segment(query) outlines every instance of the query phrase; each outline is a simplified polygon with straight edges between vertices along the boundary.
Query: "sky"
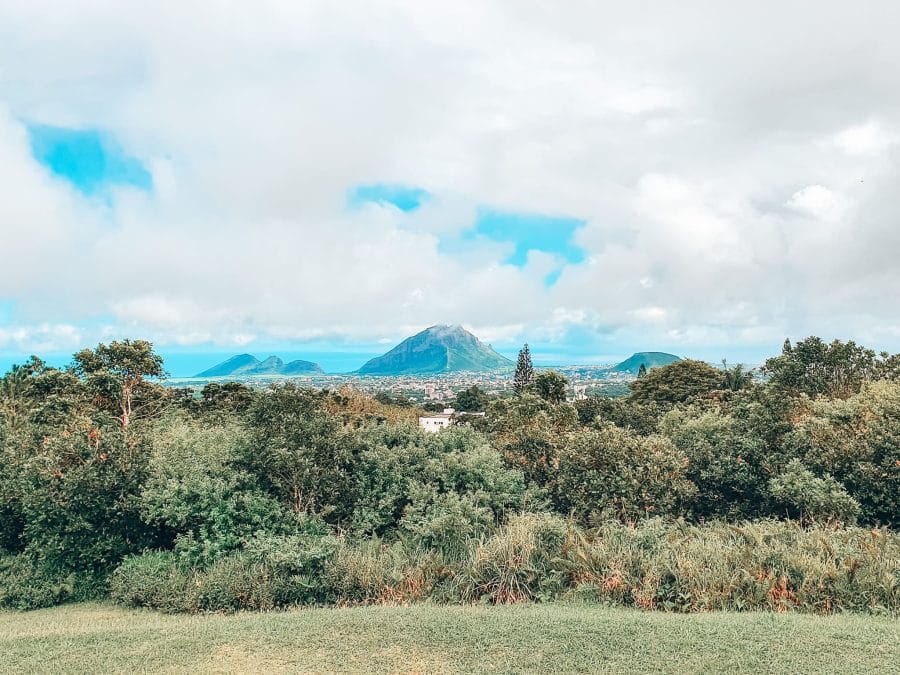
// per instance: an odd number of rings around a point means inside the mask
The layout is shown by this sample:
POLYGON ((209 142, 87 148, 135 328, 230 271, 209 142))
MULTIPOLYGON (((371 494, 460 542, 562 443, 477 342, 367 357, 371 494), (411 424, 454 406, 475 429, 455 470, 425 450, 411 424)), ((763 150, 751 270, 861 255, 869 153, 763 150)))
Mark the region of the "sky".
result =
POLYGON ((509 356, 529 341, 539 363, 606 363, 641 349, 711 360, 757 362, 778 351, 785 337, 850 338, 879 350, 899 351, 900 218, 900 4, 886 1, 630 2, 503 0, 254 2, 87 0, 77 3, 0 0, 0 368, 35 352, 60 360, 82 347, 125 337, 149 338, 183 376, 204 368, 216 354, 319 355, 342 370, 434 323, 460 323, 509 356))

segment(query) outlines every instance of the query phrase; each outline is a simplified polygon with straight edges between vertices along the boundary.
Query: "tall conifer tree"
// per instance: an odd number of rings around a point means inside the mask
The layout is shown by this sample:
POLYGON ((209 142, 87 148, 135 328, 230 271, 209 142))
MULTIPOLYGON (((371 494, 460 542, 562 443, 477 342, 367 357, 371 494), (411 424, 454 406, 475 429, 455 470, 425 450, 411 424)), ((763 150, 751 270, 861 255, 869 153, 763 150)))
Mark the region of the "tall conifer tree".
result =
POLYGON ((514 378, 514 389, 516 393, 523 393, 532 383, 534 373, 531 356, 527 342, 520 351, 518 357, 514 378))

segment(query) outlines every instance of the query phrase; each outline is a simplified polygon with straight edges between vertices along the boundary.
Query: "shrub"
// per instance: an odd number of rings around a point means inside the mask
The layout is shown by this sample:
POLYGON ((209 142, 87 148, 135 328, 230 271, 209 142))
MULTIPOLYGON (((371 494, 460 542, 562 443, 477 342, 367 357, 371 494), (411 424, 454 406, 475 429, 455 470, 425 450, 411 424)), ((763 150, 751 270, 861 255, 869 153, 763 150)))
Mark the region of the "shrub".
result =
POLYGON ((494 525, 495 519, 493 512, 489 508, 479 505, 473 497, 452 492, 448 493, 437 492, 433 487, 417 486, 411 490, 412 498, 401 522, 402 529, 409 534, 417 545, 434 549, 447 556, 465 555, 468 541, 486 532, 494 525))
POLYGON ((185 564, 202 567, 241 547, 258 532, 290 533, 303 526, 304 517, 292 513, 280 502, 260 489, 252 475, 233 467, 242 438, 241 430, 233 426, 210 427, 175 420, 160 429, 153 440, 153 454, 149 463, 149 475, 140 498, 141 511, 145 521, 167 531, 185 564))
POLYGON ((328 572, 328 581, 332 594, 342 603, 367 604, 402 604, 429 599, 449 600, 453 597, 444 586, 453 573, 437 552, 419 549, 402 540, 387 545, 377 538, 357 542, 342 542, 328 572))
POLYGON ((557 502, 562 511, 572 511, 582 522, 599 521, 609 516, 629 520, 664 514, 678 514, 683 508, 683 504, 694 496, 696 488, 686 477, 687 457, 667 439, 659 436, 641 437, 632 432, 614 427, 608 427, 598 431, 584 431, 574 435, 561 453, 553 487, 557 502))
POLYGON ((895 526, 900 524, 900 382, 877 382, 863 385, 862 390, 845 401, 818 400, 811 405, 811 413, 799 421, 795 430, 787 439, 793 453, 800 456, 807 466, 821 473, 827 473, 842 484, 860 506, 860 516, 864 522, 895 526))
POLYGON ((286 536, 264 535, 249 542, 244 550, 236 551, 218 559, 207 568, 192 568, 184 564, 183 560, 171 552, 152 552, 130 558, 116 569, 110 579, 110 595, 114 600, 130 606, 143 606, 171 612, 258 610, 324 602, 330 598, 327 581, 327 572, 337 550, 337 541, 329 535, 306 534, 286 536))
POLYGON ((45 438, 24 464, 20 483, 24 529, 22 537, 28 551, 41 560, 42 565, 61 574, 71 572, 91 575, 109 570, 126 556, 155 544, 155 532, 140 517, 138 496, 146 473, 148 447, 141 437, 124 432, 119 426, 94 425, 91 420, 79 420, 70 427, 59 429, 45 438))
MULTIPOLYGON (((356 437, 360 447, 358 464, 355 468, 357 502, 348 527, 359 535, 373 533, 384 536, 411 535, 419 537, 420 544, 437 541, 447 535, 458 544, 468 536, 476 536, 511 513, 541 502, 541 494, 527 487, 522 472, 504 466, 502 459, 489 446, 481 435, 466 427, 432 435, 423 433, 416 429, 379 425, 359 431, 356 437)), ((445 546, 456 545, 447 540, 445 546)))
POLYGON ((198 587, 192 573, 173 552, 150 552, 128 558, 110 575, 109 586, 109 595, 112 600, 129 606, 153 608, 165 612, 195 612, 199 610, 198 587))
POLYGON ((660 430, 687 456, 688 465, 684 475, 698 487, 696 493, 690 504, 690 513, 697 518, 723 517, 736 519, 752 517, 768 512, 766 460, 769 456, 762 439, 739 428, 737 419, 719 409, 699 411, 693 408, 677 408, 661 419, 660 430))
POLYGON ((0 608, 11 608, 27 610, 52 606, 66 601, 95 599, 102 596, 105 590, 103 575, 80 572, 68 572, 50 569, 43 565, 31 555, 21 554, 0 557, 0 608))
POLYGON ((842 485, 828 475, 818 479, 800 460, 795 459, 790 462, 783 473, 769 481, 769 489, 773 498, 787 508, 792 516, 804 521, 839 521, 853 524, 860 510, 858 503, 847 492, 842 485))

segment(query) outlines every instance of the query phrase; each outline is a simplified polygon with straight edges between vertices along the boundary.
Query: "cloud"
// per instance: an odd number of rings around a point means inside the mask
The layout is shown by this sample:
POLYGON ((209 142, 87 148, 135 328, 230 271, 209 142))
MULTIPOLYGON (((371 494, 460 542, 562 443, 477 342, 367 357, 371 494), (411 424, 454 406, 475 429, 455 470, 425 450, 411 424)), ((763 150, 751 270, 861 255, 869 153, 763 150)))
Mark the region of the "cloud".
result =
POLYGON ((432 323, 461 322, 509 344, 541 339, 592 354, 669 347, 714 358, 738 348, 765 354, 787 335, 862 336, 877 346, 900 350, 900 327, 886 290, 900 287, 895 259, 900 115, 900 45, 893 36, 895 3, 876 1, 863 12, 836 1, 818 3, 813 15, 803 3, 764 2, 737 8, 694 2, 640 6, 571 2, 562 10, 543 2, 281 2, 223 6, 198 0, 155 4, 90 0, 70 6, 38 1, 0 6, 0 297, 16 304, 0 318, 0 350, 66 349, 111 335, 142 335, 165 345, 220 345, 391 340, 432 323), (140 190, 103 177, 104 200, 91 199, 48 169, 33 152, 29 128, 84 129, 115 142, 121 158, 137 158, 149 177, 140 190), (485 223, 485 213, 517 216, 502 226, 485 223), (531 227, 533 213, 561 219, 531 227))
POLYGON ((853 126, 843 130, 833 136, 833 142, 836 147, 849 155, 871 155, 885 150, 896 141, 895 137, 887 132, 880 124, 874 121, 869 121, 864 124, 853 126))
POLYGON ((792 194, 787 204, 790 208, 809 213, 815 216, 826 217, 839 207, 839 199, 833 192, 823 185, 807 185, 806 187, 792 194))

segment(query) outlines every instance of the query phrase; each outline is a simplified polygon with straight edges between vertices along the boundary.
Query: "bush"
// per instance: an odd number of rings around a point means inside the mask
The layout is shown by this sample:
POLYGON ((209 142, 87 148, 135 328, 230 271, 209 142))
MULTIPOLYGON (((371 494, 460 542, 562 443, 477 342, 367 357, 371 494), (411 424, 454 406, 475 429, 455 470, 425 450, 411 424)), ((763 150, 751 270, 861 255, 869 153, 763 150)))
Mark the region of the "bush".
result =
POLYGON ((803 459, 804 464, 820 473, 827 473, 842 484, 852 498, 859 502, 861 519, 865 522, 896 526, 900 523, 900 383, 892 382, 866 383, 860 392, 845 401, 818 400, 811 405, 810 413, 800 420, 795 430, 787 439, 791 451, 803 459))
POLYGON ((439 493, 433 487, 420 486, 412 489, 412 498, 401 522, 401 526, 417 545, 435 550, 446 556, 454 556, 465 555, 468 541, 483 534, 493 527, 495 520, 494 514, 489 508, 479 505, 473 497, 454 493, 439 493))
POLYGON ((696 492, 694 484, 686 478, 687 457, 667 439, 659 436, 641 437, 632 432, 614 427, 608 427, 598 431, 584 431, 574 435, 561 453, 553 487, 560 510, 573 512, 581 522, 601 521, 609 517, 633 520, 654 515, 679 514, 696 492))
POLYGON ((218 559, 207 568, 192 568, 185 565, 182 559, 170 552, 153 552, 130 558, 116 569, 110 579, 110 596, 116 601, 131 606, 149 607, 169 612, 260 610, 324 602, 330 599, 327 572, 337 550, 337 541, 329 535, 302 535, 280 536, 264 535, 249 542, 245 548, 218 559))
POLYGON ((195 612, 199 610, 198 588, 193 575, 177 556, 171 552, 151 552, 126 559, 110 576, 109 585, 109 595, 112 600, 129 606, 152 608, 168 613, 177 612, 195 612))
POLYGON ((445 587, 454 572, 437 552, 419 549, 402 540, 387 545, 377 538, 357 542, 343 542, 328 572, 329 587, 339 603, 370 604, 402 604, 430 599, 439 600, 453 600, 453 594, 445 587))
POLYGON ((42 565, 62 575, 71 572, 90 575, 107 572, 126 556, 156 544, 155 531, 140 517, 138 496, 146 473, 148 448, 141 438, 124 432, 117 426, 94 425, 91 420, 81 420, 70 428, 59 429, 42 441, 24 465, 20 483, 25 549, 41 561, 42 565))
POLYGON ((167 532, 184 563, 193 566, 206 566, 230 552, 241 548, 258 532, 289 534, 299 528, 308 520, 289 511, 286 506, 260 489, 253 476, 234 467, 238 447, 244 441, 241 431, 233 426, 210 427, 175 420, 159 429, 153 441, 153 452, 149 465, 148 476, 140 498, 141 513, 146 521, 167 532))
POLYGON ((804 521, 837 521, 853 524, 860 510, 858 503, 847 492, 842 485, 828 475, 818 478, 796 458, 790 462, 783 473, 769 481, 769 489, 774 500, 784 505, 792 516, 804 521))
POLYGON ((767 475, 764 465, 770 453, 766 452, 764 441, 755 435, 739 428, 738 422, 734 417, 719 409, 702 410, 679 408, 667 414, 660 422, 660 430, 687 456, 688 462, 685 476, 697 486, 696 494, 690 503, 690 513, 697 519, 722 517, 736 519, 754 517, 768 512, 767 475))
POLYGON ((9 608, 28 610, 52 606, 64 602, 101 598, 105 591, 104 576, 92 574, 55 571, 44 566, 30 555, 17 555, 0 557, 0 608, 9 608))
POLYGON ((541 502, 540 492, 528 488, 520 471, 505 467, 501 458, 485 441, 481 435, 466 427, 431 435, 412 428, 379 425, 358 431, 359 461, 354 471, 356 480, 355 493, 359 496, 348 526, 357 535, 374 533, 383 536, 414 536, 422 546, 440 541, 445 549, 462 545, 467 537, 476 536, 511 513, 541 502))

